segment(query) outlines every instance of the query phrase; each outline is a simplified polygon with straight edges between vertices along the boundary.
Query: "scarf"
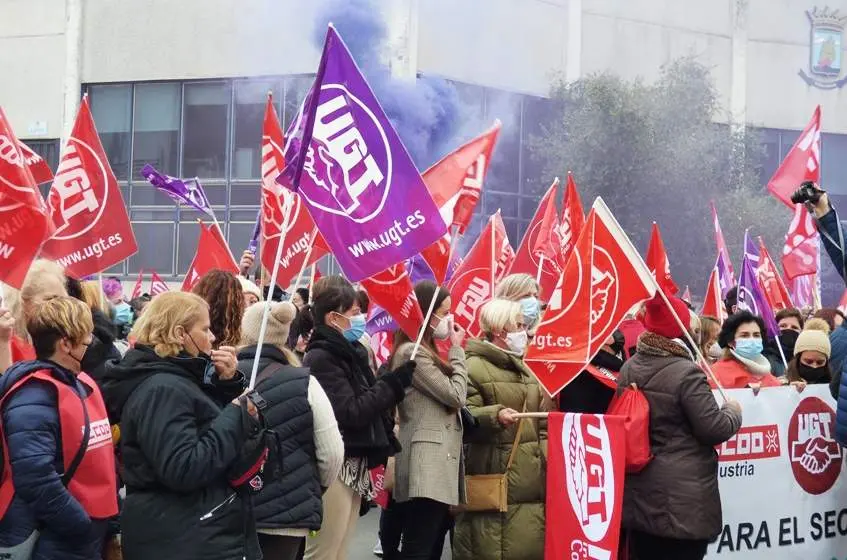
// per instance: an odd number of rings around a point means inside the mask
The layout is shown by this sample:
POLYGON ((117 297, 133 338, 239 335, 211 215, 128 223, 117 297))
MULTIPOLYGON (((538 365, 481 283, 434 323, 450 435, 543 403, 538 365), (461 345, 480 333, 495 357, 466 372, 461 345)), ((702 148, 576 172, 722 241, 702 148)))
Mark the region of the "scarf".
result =
POLYGON ((761 353, 754 361, 743 357, 736 353, 734 350, 730 349, 730 353, 734 359, 740 363, 754 376, 760 377, 771 373, 771 366, 769 361, 761 353))
POLYGON ((658 357, 670 357, 672 356, 685 358, 693 361, 690 350, 681 341, 666 338, 654 333, 649 332, 645 332, 638 338, 637 345, 637 353, 658 357))

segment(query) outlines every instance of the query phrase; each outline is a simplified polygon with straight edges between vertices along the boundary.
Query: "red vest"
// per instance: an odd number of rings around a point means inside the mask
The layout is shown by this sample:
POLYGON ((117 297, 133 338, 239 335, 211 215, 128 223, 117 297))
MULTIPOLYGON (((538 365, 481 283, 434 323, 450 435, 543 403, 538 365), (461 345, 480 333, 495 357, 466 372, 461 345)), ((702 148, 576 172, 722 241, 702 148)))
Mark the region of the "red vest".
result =
MULTIPOLYGON (((82 506, 92 519, 107 519, 118 514, 116 469, 111 430, 104 401, 96 384, 86 373, 80 373, 77 379, 91 391, 85 400, 90 425, 88 447, 73 477, 68 485, 68 491, 82 506)), ((64 470, 68 469, 81 446, 85 423, 85 416, 80 398, 72 387, 56 379, 45 369, 28 375, 13 385, 0 401, 1 408, 7 397, 24 384, 34 379, 52 384, 57 392, 64 470)), ((5 445, 5 436, 0 425, 0 434, 3 438, 3 476, 0 485, 0 518, 8 509, 15 494, 8 451, 5 445)))
POLYGON ((22 361, 34 360, 36 358, 34 348, 24 340, 13 334, 11 341, 11 353, 12 363, 16 363, 22 361))

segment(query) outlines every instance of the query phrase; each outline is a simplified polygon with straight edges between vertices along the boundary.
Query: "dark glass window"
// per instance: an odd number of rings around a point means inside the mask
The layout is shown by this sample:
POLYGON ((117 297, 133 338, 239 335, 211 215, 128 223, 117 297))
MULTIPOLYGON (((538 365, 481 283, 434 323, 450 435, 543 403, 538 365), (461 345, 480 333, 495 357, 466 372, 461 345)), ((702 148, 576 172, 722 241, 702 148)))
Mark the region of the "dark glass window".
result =
POLYGON ((181 100, 181 86, 177 83, 161 83, 159 84, 140 84, 135 87, 135 99, 133 147, 133 163, 134 181, 144 181, 140 174, 140 170, 145 164, 149 163, 162 173, 175 176, 179 174, 178 157, 181 100))
POLYGON ((226 156, 231 93, 229 83, 195 83, 185 85, 183 168, 182 174, 186 177, 213 178, 226 178, 226 156))
POLYGON ((96 127, 112 168, 118 180, 126 180, 129 175, 129 168, 131 144, 132 92, 132 85, 104 85, 102 86, 92 86, 88 88, 92 113, 96 127))
POLYGON ((138 252, 129 259, 128 275, 137 275, 142 267, 148 274, 155 270, 160 276, 173 275, 174 237, 175 224, 171 222, 133 221, 133 228, 138 244, 138 252))
POLYGON ((268 92, 272 92, 276 110, 278 115, 282 96, 281 80, 251 80, 236 82, 235 89, 234 131, 232 173, 233 179, 256 179, 260 177, 262 129, 267 100, 268 92))

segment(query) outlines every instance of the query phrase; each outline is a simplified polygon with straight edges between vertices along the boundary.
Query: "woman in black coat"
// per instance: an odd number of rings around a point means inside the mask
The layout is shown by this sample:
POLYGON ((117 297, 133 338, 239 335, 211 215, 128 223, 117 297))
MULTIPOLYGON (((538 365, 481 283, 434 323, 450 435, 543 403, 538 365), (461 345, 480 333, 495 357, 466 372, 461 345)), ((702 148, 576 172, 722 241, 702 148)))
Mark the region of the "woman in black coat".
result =
POLYGON ((249 495, 233 489, 229 482, 245 443, 256 430, 256 422, 242 410, 238 400, 244 385, 244 377, 236 369, 235 354, 226 349, 214 350, 207 303, 194 294, 170 292, 156 297, 135 327, 136 345, 121 361, 109 363, 103 385, 108 399, 119 417, 112 420, 120 422, 124 472, 127 494, 122 514, 123 556, 127 560, 221 560, 261 558, 249 495))
POLYGON ((404 398, 406 388, 411 385, 415 364, 410 361, 376 379, 370 368, 367 349, 359 342, 364 333, 365 319, 361 312, 356 292, 346 281, 339 279, 317 293, 312 304, 315 325, 303 362, 322 386, 332 405, 344 442, 345 458, 340 477, 332 484, 323 497, 324 516, 321 528, 316 537, 307 540, 305 559, 344 557, 342 549, 354 531, 361 502, 374 497, 375 493, 370 481, 369 470, 386 464, 388 458, 399 451, 399 444, 393 434, 393 409, 404 398))

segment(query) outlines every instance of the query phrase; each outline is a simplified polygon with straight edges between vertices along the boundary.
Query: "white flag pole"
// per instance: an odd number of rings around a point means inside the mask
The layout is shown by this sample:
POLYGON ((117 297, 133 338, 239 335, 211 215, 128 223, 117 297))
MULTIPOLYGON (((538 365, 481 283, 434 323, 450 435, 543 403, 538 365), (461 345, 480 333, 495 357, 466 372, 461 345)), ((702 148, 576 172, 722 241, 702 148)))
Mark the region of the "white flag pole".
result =
POLYGON ((541 281, 541 279, 545 257, 542 253, 540 256, 539 254, 539 260, 536 278, 536 282, 540 287, 541 281))
POLYGON ((102 271, 98 273, 98 280, 100 289, 99 290, 99 302, 101 311, 105 313, 106 306, 105 303, 105 294, 103 280, 103 275, 102 271))
POLYGON ((294 283, 293 292, 296 292, 300 285, 300 280, 305 271, 308 262, 311 256, 315 243, 317 232, 316 226, 312 231, 309 237, 310 241, 309 246, 304 259, 303 263, 294 283))
MULTIPOLYGON (((421 327, 417 336, 410 359, 414 360, 420 346, 424 334, 434 312, 438 291, 436 290, 430 302, 430 304, 421 327)), ((451 235, 450 248, 448 254, 448 272, 457 238, 457 227, 453 224, 451 227, 451 235)))

